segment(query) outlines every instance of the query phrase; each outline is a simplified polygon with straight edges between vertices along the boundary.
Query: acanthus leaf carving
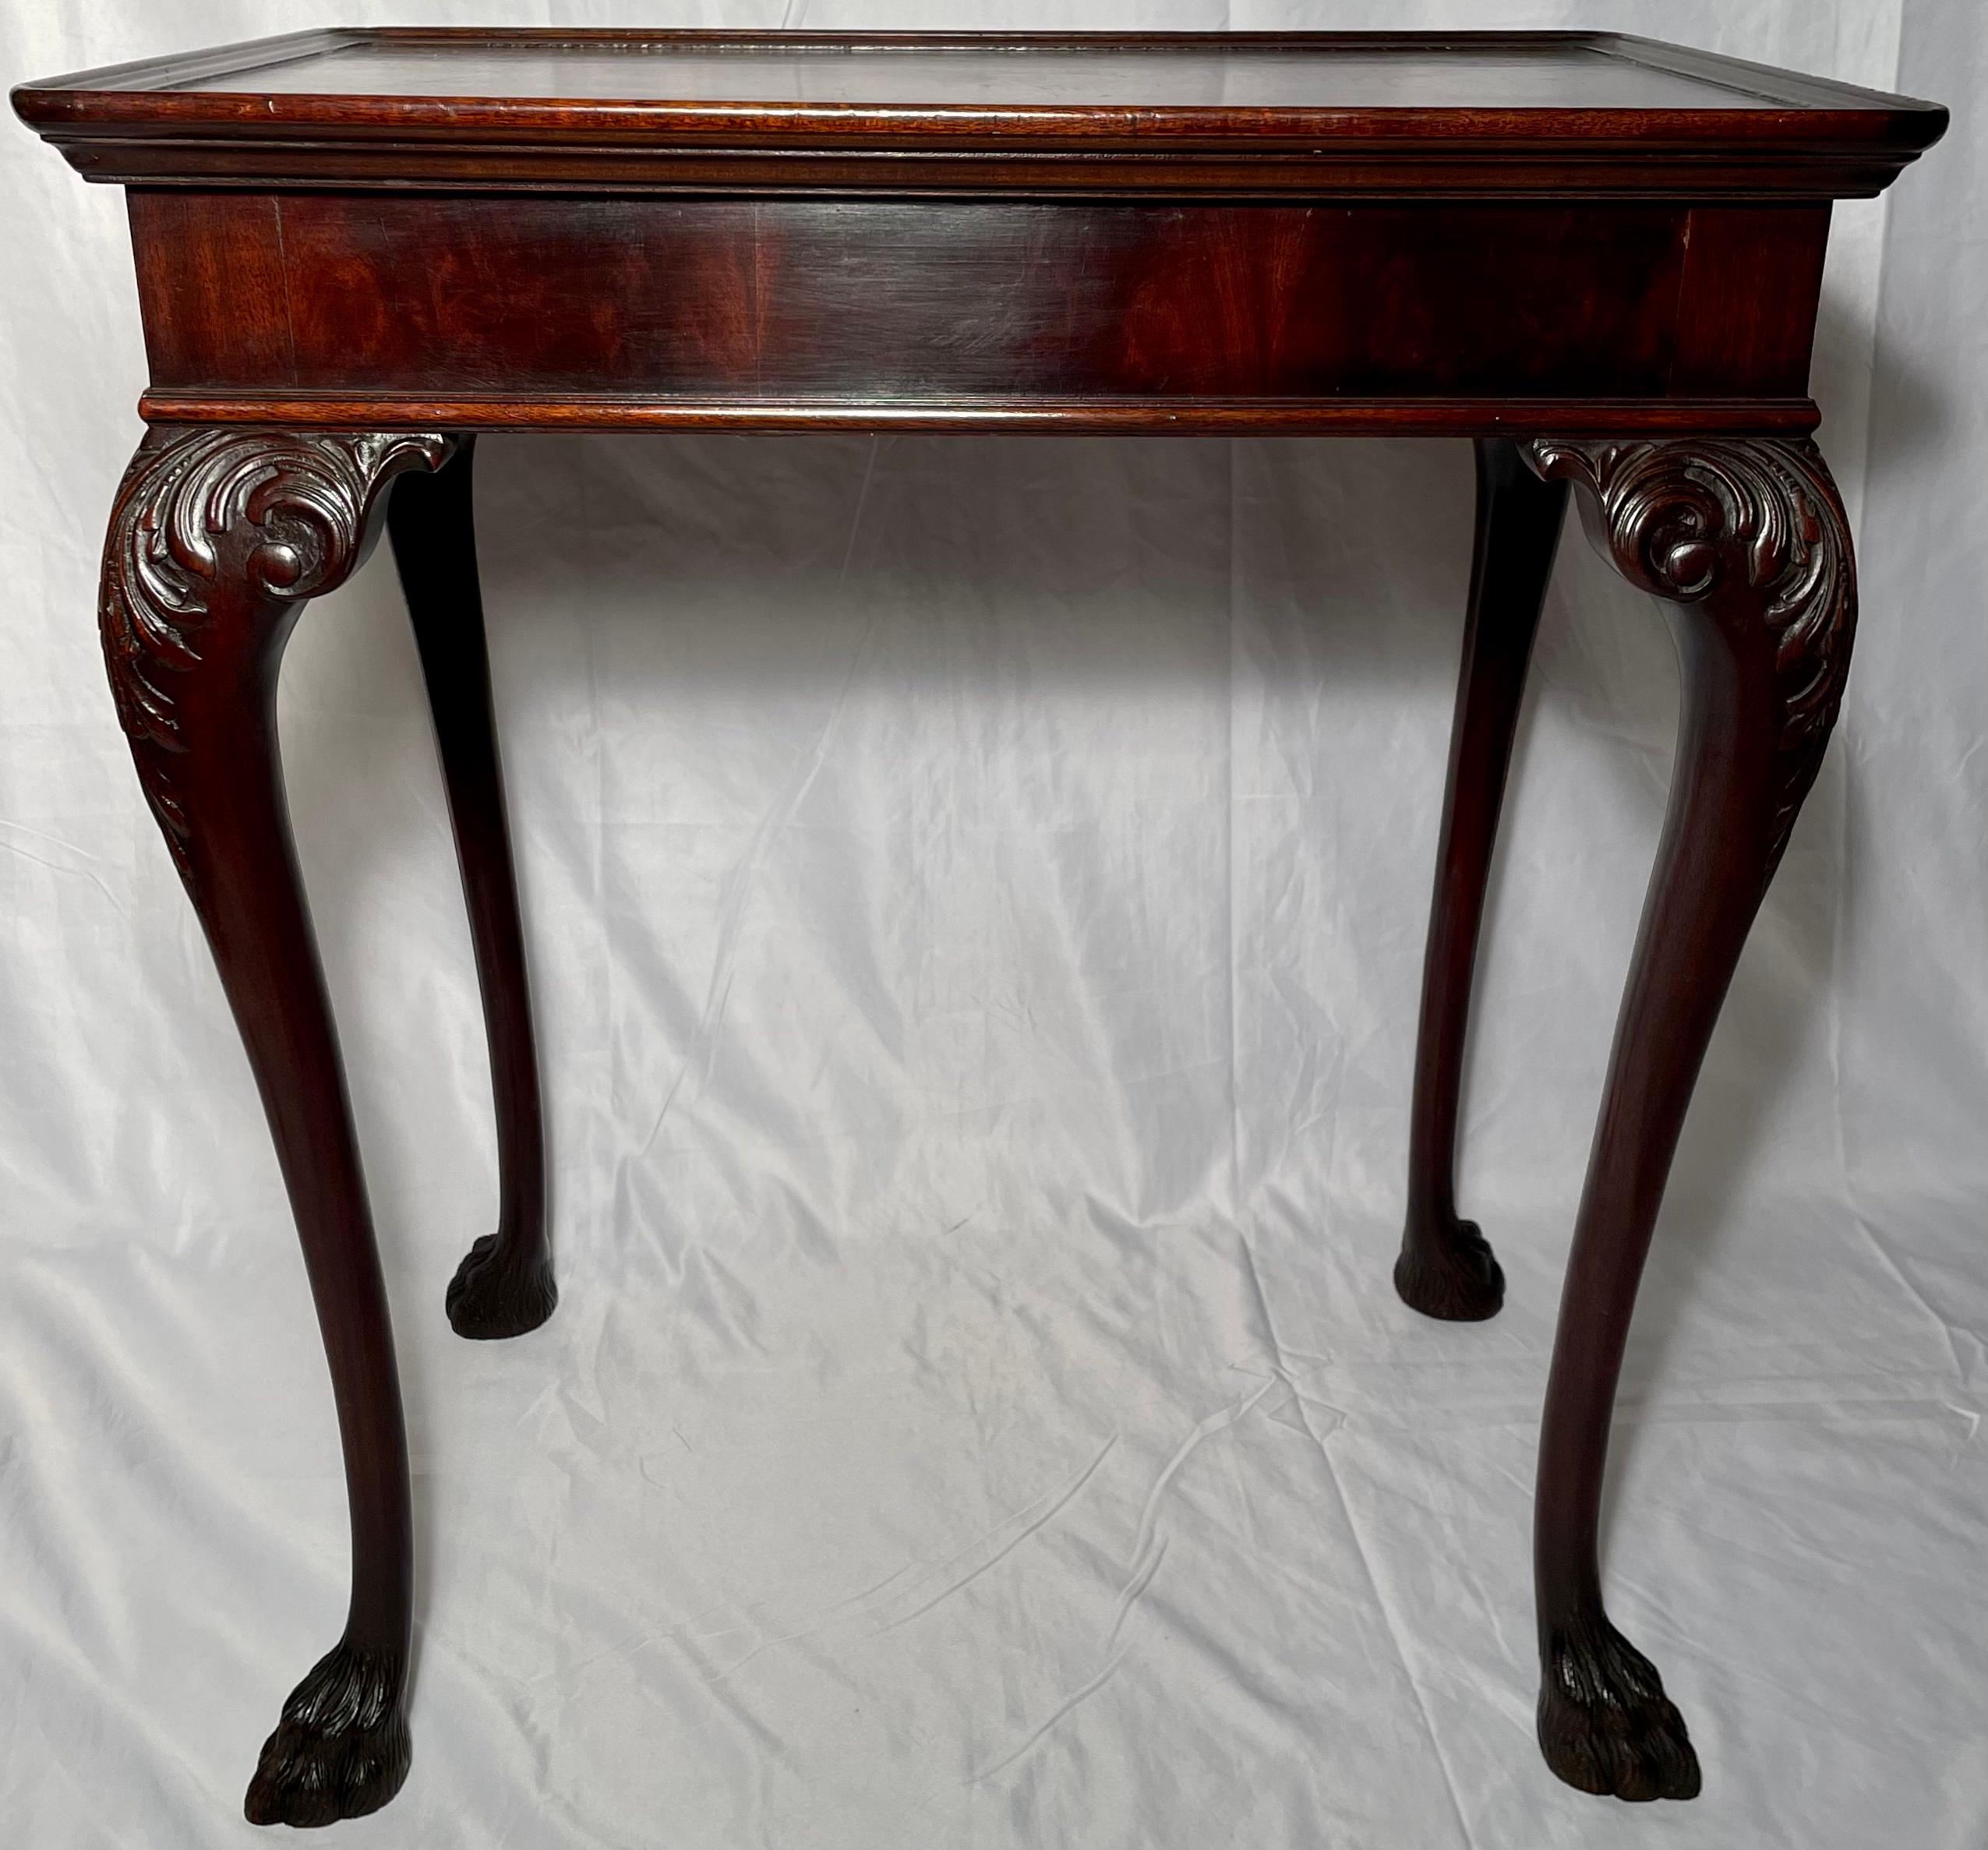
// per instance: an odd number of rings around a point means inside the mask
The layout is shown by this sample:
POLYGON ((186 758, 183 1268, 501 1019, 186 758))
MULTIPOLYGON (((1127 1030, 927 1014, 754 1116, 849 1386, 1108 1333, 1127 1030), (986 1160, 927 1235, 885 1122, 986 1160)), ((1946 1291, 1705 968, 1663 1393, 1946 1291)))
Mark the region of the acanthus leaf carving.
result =
POLYGON ((175 761, 189 749, 175 682, 201 666, 203 640, 225 572, 235 574, 234 586, 276 609, 336 588, 358 562, 376 491, 404 468, 439 467, 454 440, 437 432, 284 432, 258 427, 158 426, 149 430, 126 472, 114 506, 104 557, 100 598, 100 632, 114 697, 146 796, 182 878, 192 889, 191 822, 175 786, 175 761))
POLYGON ((1857 600, 1853 556, 1841 499, 1816 445, 1806 437, 1619 441, 1535 438, 1524 446, 1533 467, 1544 477, 1567 478, 1585 492, 1598 519, 1597 538, 1630 581, 1673 602, 1707 605, 1714 620, 1730 626, 1760 626, 1761 635, 1735 634, 1740 647, 1771 645, 1777 698, 1776 799, 1763 879, 1771 879, 1820 764, 1839 711, 1854 642, 1857 600), (1748 596, 1725 595, 1743 586, 1748 596))

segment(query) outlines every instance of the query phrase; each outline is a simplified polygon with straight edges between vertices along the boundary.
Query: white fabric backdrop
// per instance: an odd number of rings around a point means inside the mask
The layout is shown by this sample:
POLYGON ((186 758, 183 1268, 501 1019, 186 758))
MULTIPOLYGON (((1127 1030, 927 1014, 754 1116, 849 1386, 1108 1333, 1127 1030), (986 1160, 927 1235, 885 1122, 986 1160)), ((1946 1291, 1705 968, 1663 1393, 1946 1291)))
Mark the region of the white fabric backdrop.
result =
MULTIPOLYGON (((552 1107, 562 1305, 544 1333, 510 1346, 450 1335, 442 1290, 496 1209, 487 1070, 457 888, 413 655, 389 567, 377 561, 307 620, 282 699, 283 748, 349 1064, 399 1326, 421 1523, 415 1771, 401 1799, 342 1841, 426 1846, 1736 1845, 1988 1841, 1987 30, 1950 0, 1614 0, 1614 4, 788 6, 788 23, 1223 26, 1594 24, 1643 31, 1929 96, 1955 106, 1949 139, 1880 203, 1841 211, 1817 374, 1823 436, 1859 517, 1866 623, 1849 714, 1736 980, 1686 1136, 1629 1358, 1608 1541, 1616 1618, 1658 1661, 1694 1731, 1707 1792, 1698 1804, 1629 1812, 1559 1786, 1532 1746, 1527 1531, 1538 1400, 1572 1209, 1668 775, 1675 673, 1654 612, 1570 532, 1528 704, 1482 977, 1464 1203, 1491 1232, 1512 1280, 1486 1326, 1442 1327, 1403 1311, 1387 1280, 1397 1227, 1421 942, 1467 560, 1471 462, 1463 444, 860 437, 488 441, 478 462, 484 568, 552 1107)), ((117 194, 85 186, 16 125, 0 136, 0 1813, 12 1842, 56 1846, 249 1842, 240 1789, 281 1696, 336 1635, 345 1580, 344 1499, 332 1414, 302 1266, 246 1068, 189 909, 144 811, 115 727, 93 637, 93 577, 144 372, 117 194)), ((0 19, 7 80, 316 23, 317 8, 249 0, 15 0, 0 19)), ((777 23, 783 9, 348 1, 348 17, 561 23, 777 23)))

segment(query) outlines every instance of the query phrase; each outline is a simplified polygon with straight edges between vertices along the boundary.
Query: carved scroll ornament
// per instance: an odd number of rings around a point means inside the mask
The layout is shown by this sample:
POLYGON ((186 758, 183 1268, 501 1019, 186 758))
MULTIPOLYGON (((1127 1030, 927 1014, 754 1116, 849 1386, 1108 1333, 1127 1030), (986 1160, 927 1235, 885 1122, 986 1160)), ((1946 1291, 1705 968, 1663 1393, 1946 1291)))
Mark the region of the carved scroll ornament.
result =
POLYGON ((144 792, 184 881, 193 886, 189 819, 175 788, 175 761, 189 748, 175 683, 199 668, 217 594, 242 596, 271 612, 337 588, 358 561, 375 495, 383 482, 406 468, 439 466, 452 441, 440 433, 304 432, 197 426, 151 429, 128 468, 115 505, 104 554, 100 600, 101 636, 120 721, 130 743, 144 792))
POLYGON ((1632 583, 1674 602, 1705 605, 1738 648, 1770 647, 1778 702, 1775 807, 1764 874, 1771 880, 1802 804, 1817 775, 1841 704, 1857 619, 1855 570, 1845 515, 1837 489, 1814 443, 1805 438, 1615 442, 1538 439, 1525 446, 1540 475, 1570 479, 1589 496, 1598 542, 1632 583))

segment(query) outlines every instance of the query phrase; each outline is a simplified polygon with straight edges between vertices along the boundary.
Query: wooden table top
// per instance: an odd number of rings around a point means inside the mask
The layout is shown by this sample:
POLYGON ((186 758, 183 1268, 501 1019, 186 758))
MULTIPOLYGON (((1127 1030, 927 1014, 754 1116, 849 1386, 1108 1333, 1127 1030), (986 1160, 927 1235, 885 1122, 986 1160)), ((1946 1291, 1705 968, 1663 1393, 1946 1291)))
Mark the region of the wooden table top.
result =
MULTIPOLYGON (((16 89, 13 106, 91 178, 122 182, 461 182, 480 160, 531 153, 553 177, 636 184, 672 177, 644 165, 644 151, 791 149, 856 157, 936 149, 1003 157, 944 169, 948 187, 1073 183, 1064 161, 1018 173, 1013 161, 1076 150, 1112 158, 1108 185, 1143 163, 1144 182, 1184 189, 1442 190, 1839 196, 1877 191, 1946 125, 1940 107, 1640 39, 1608 34, 838 34, 380 28, 310 32, 57 78, 16 89)), ((828 176, 865 185, 904 182, 876 168, 828 176)))
POLYGON ((821 424, 1180 429, 1809 429, 1817 415, 1806 387, 1832 200, 1880 190, 1946 126, 1944 108, 1644 41, 1598 34, 866 34, 376 29, 305 33, 46 81, 15 90, 14 108, 90 179, 126 183, 155 418, 440 428, 821 424))

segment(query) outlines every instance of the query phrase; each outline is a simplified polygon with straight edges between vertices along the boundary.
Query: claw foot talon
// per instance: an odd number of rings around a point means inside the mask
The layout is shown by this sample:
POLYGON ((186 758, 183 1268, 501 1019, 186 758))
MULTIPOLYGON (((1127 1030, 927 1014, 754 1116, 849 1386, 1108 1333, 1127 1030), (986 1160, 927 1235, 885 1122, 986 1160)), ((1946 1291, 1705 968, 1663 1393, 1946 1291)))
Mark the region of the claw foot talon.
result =
POLYGON ((385 1805, 400 1788, 409 1769, 411 1748, 404 1707, 405 1661, 403 1653, 356 1647, 343 1641, 315 1666, 285 1702, 277 1728, 266 1742, 245 1801, 245 1814, 252 1824, 317 1827, 370 1813, 385 1805))
POLYGON ((1665 1696, 1658 1672, 1598 1613, 1594 1618, 1554 1633, 1549 1645, 1538 1710, 1538 1737, 1548 1764, 1559 1778, 1583 1791, 1633 1801, 1696 1797, 1701 1788, 1700 1770, 1679 1711, 1665 1696))
POLYGON ((1457 1220, 1436 1236, 1409 1238, 1396 1263, 1393 1276, 1398 1296, 1411 1308, 1429 1317, 1446 1321, 1481 1321, 1495 1315, 1504 1302, 1504 1274, 1479 1227, 1474 1222, 1457 1220))
POLYGON ((485 1235, 475 1240, 447 1290, 445 1307, 449 1322, 457 1335, 471 1340, 498 1340, 520 1335, 538 1327, 549 1319, 557 1302, 557 1290, 549 1256, 541 1248, 521 1265, 501 1249, 496 1235, 485 1235))

